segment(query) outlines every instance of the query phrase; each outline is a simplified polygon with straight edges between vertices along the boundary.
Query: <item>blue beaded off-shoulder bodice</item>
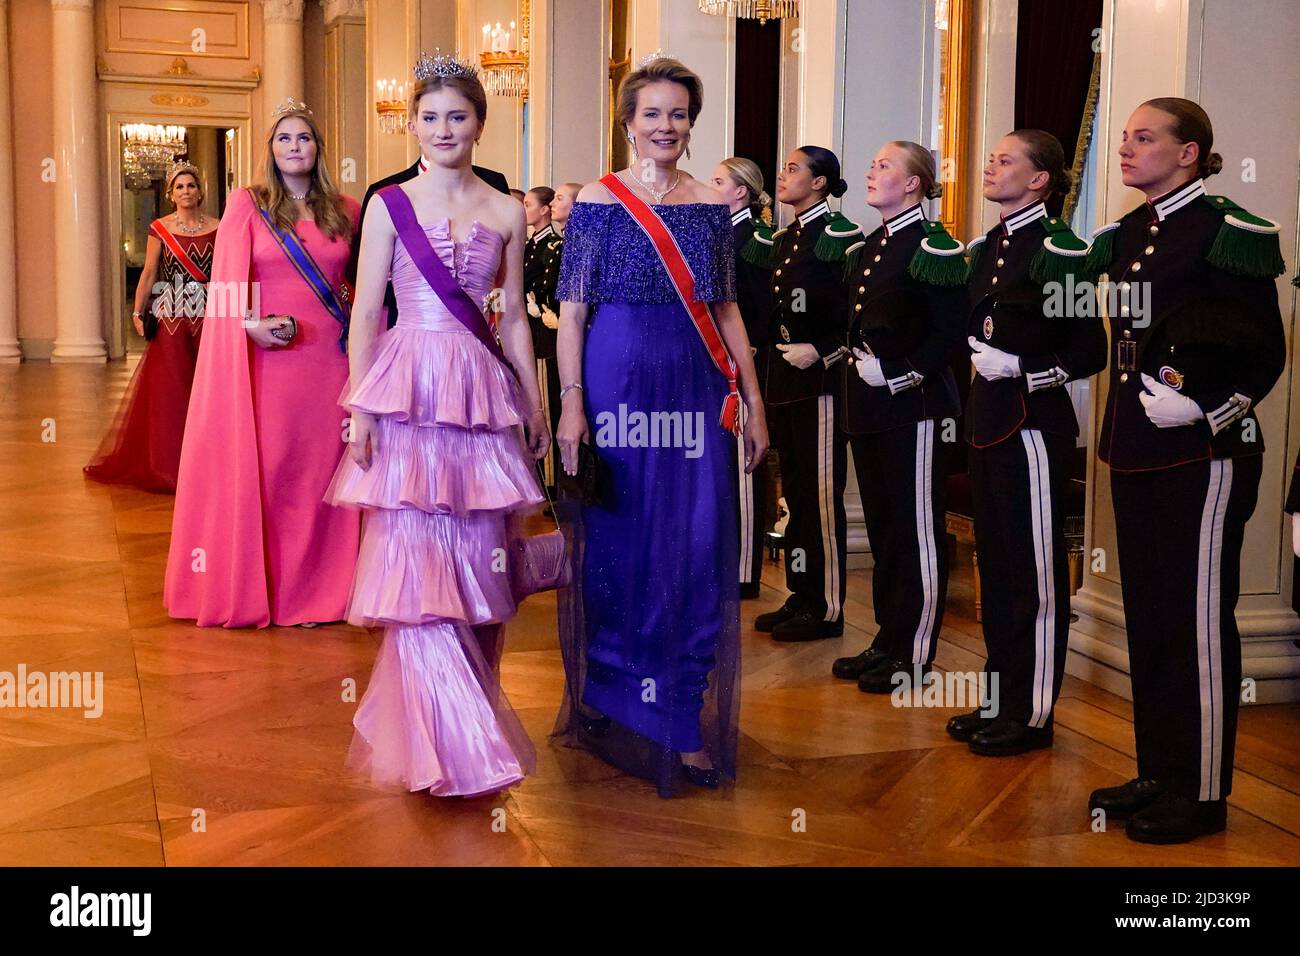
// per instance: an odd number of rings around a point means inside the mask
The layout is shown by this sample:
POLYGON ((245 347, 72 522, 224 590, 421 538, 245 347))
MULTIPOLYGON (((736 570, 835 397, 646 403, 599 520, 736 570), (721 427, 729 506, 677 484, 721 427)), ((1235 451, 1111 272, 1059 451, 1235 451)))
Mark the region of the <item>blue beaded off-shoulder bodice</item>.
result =
MULTIPOLYGON (((564 233, 564 248, 556 297, 563 301, 580 302, 666 303, 678 300, 677 294, 650 240, 629 213, 619 204, 578 202, 573 205, 564 233)), ((706 303, 735 300, 735 268, 731 216, 725 204, 685 203, 652 206, 674 237, 694 275, 697 299, 706 303)))

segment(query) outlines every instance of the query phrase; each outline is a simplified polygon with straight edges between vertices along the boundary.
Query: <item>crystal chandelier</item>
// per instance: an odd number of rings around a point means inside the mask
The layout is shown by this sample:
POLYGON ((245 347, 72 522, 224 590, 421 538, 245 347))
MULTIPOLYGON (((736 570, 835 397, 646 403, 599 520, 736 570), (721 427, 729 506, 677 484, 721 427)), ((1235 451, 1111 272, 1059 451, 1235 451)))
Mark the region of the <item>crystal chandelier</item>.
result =
POLYGON ((406 83, 399 84, 394 80, 381 80, 376 82, 376 111, 378 115, 381 132, 392 134, 402 134, 406 132, 407 124, 407 108, 408 88, 406 83))
POLYGON ((138 181, 140 176, 147 176, 150 180, 162 178, 165 171, 177 157, 187 152, 185 126, 164 126, 153 124, 125 124, 121 127, 123 166, 128 175, 134 175, 138 181))
POLYGON ((760 20, 760 25, 774 19, 793 18, 799 17, 799 0, 699 0, 698 9, 704 14, 760 20))
POLYGON ((501 22, 483 25, 483 49, 480 53, 481 77, 485 89, 489 94, 527 98, 528 91, 530 14, 530 0, 523 0, 519 33, 515 33, 516 23, 511 21, 508 29, 503 29, 501 22), (512 47, 512 37, 518 37, 518 48, 512 47))

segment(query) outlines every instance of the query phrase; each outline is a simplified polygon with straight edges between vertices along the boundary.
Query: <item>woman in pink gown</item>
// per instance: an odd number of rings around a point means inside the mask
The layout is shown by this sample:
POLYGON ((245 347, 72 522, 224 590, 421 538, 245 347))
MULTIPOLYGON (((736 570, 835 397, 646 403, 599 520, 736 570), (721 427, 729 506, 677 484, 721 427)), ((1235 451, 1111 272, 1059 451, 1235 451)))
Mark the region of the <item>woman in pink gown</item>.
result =
POLYGON ((480 181, 471 171, 470 158, 486 112, 486 97, 473 73, 451 58, 421 59, 409 114, 430 168, 416 179, 381 191, 368 207, 361 243, 356 307, 351 332, 352 386, 345 400, 353 419, 352 444, 331 485, 328 501, 366 508, 364 532, 348 616, 349 623, 385 628, 384 639, 357 714, 348 765, 380 782, 440 796, 472 796, 507 788, 533 769, 533 747, 499 691, 496 673, 503 623, 516 613, 506 559, 517 513, 536 509, 545 500, 533 469, 549 445, 522 291, 523 206, 480 181), (431 248, 472 303, 464 305, 477 324, 485 297, 500 285, 502 309, 498 330, 502 350, 519 376, 458 320, 428 282, 411 253, 431 248), (385 284, 391 278, 398 305, 398 324, 378 337, 385 284))
POLYGON ((309 109, 293 103, 278 109, 269 137, 264 184, 232 193, 218 233, 205 324, 182 451, 163 601, 171 617, 195 619, 200 626, 251 627, 312 624, 343 619, 359 541, 357 513, 327 505, 322 498, 344 449, 345 423, 335 401, 348 375, 348 360, 340 343, 345 327, 325 302, 336 307, 360 204, 338 193, 325 168, 322 142, 309 109), (328 290, 323 298, 289 257, 261 210, 304 246, 328 290), (296 321, 297 333, 286 343, 272 332, 286 333, 287 315, 296 321))

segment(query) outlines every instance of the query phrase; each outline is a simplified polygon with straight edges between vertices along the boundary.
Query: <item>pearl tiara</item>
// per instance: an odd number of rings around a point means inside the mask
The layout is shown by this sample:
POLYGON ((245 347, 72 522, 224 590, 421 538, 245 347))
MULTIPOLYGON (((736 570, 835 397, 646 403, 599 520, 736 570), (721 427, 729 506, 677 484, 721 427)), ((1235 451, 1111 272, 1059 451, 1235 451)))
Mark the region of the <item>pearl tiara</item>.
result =
POLYGON ((442 54, 440 48, 436 48, 433 55, 422 52, 414 68, 415 79, 423 82, 432 78, 463 77, 476 78, 477 69, 471 64, 461 60, 454 54, 442 54))

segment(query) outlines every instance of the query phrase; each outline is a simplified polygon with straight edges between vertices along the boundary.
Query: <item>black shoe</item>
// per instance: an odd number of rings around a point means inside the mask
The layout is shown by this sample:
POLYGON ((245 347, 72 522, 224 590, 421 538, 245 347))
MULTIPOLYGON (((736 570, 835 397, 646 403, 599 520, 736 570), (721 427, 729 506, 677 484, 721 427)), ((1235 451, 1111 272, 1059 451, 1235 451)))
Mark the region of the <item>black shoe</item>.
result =
POLYGON ((995 719, 989 726, 976 730, 970 737, 969 745, 972 752, 983 756, 1012 756, 1052 746, 1054 732, 1049 728, 1033 728, 1011 719, 995 719))
POLYGON ((758 582, 748 582, 739 584, 739 596, 741 600, 755 599, 759 596, 761 589, 761 584, 758 582))
POLYGON ((917 687, 933 669, 931 664, 914 664, 904 661, 888 661, 860 675, 857 688, 865 693, 890 694, 901 684, 894 676, 900 673, 906 675, 906 682, 917 687), (920 671, 918 680, 917 669, 920 671))
POLYGON ((853 657, 847 657, 836 659, 832 666, 833 677, 850 680, 856 680, 865 672, 888 660, 888 655, 883 651, 872 647, 853 657))
POLYGON ((982 710, 976 710, 969 713, 956 716, 947 721, 946 730, 950 737, 964 743, 968 743, 974 733, 989 725, 991 721, 982 710))
POLYGON ((775 640, 785 642, 801 642, 843 636, 843 621, 826 621, 810 612, 802 611, 778 624, 770 630, 775 640))
POLYGON ((1097 789, 1089 797, 1089 811, 1103 810, 1108 820, 1122 820, 1130 817, 1149 806, 1161 795, 1162 788, 1158 781, 1148 779, 1136 778, 1120 786, 1097 789))
POLYGON ((577 718, 582 733, 590 737, 603 737, 608 731, 611 724, 611 717, 604 715, 595 717, 579 714, 577 718))
POLYGON ((774 611, 764 613, 757 616, 754 623, 754 629, 760 632, 772 632, 775 626, 798 615, 799 611, 792 596, 782 607, 774 611))
POLYGON ((1156 844, 1173 844, 1189 842, 1197 837, 1226 830, 1227 800, 1201 802, 1165 790, 1151 804, 1130 818, 1126 826, 1127 837, 1137 842, 1156 844))
POLYGON ((718 770, 714 768, 704 768, 688 764, 682 762, 681 766, 686 781, 695 786, 711 789, 718 789, 720 785, 720 775, 718 770))

